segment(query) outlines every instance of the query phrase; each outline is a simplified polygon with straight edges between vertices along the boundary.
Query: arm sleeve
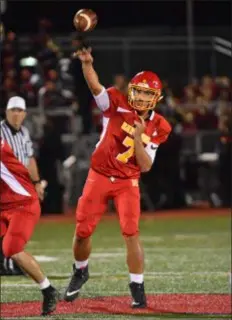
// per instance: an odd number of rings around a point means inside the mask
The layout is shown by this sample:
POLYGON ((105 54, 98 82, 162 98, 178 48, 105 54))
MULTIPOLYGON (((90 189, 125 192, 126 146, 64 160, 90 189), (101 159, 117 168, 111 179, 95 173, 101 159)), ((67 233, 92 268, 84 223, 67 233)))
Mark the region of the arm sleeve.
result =
POLYGON ((152 161, 153 164, 154 161, 156 156, 157 148, 158 150, 158 145, 152 142, 150 142, 145 148, 145 150, 150 157, 152 161))
POLYGON ((162 118, 156 131, 154 131, 152 138, 152 142, 157 144, 158 145, 165 142, 167 140, 172 129, 169 123, 163 118, 162 118))
POLYGON ((103 112, 110 108, 110 100, 109 95, 106 89, 104 88, 106 87, 103 87, 101 93, 96 96, 94 96, 95 101, 99 109, 103 112))
POLYGON ((119 101, 120 97, 120 93, 116 88, 112 87, 107 89, 107 90, 103 87, 102 91, 99 95, 95 96, 94 97, 96 103, 99 109, 103 112, 106 117, 109 117, 113 111, 117 108, 119 101))
POLYGON ((159 126, 158 129, 153 132, 153 135, 151 140, 145 148, 146 151, 152 160, 152 162, 154 162, 159 145, 163 143, 167 140, 169 135, 171 131, 171 127, 169 123, 163 118, 161 121, 159 126))

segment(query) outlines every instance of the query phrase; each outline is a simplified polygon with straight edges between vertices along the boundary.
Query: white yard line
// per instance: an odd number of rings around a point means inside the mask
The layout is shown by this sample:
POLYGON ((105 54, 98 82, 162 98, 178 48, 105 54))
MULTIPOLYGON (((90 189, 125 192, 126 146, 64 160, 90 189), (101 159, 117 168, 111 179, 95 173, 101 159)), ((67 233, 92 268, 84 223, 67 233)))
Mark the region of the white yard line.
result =
POLYGON ((35 255, 34 258, 39 262, 51 262, 59 260, 59 259, 60 258, 56 257, 41 255, 35 255))
MULTIPOLYGON (((173 252, 182 251, 211 251, 227 251, 231 250, 231 247, 218 248, 210 247, 160 247, 156 247, 154 248, 144 248, 145 252, 157 252, 162 251, 160 252, 169 251, 175 251, 173 252)), ((125 249, 123 248, 114 248, 110 251, 105 250, 107 249, 101 248, 97 248, 99 249, 93 249, 93 253, 91 253, 92 257, 94 255, 105 254, 109 254, 113 255, 118 254, 125 253, 125 249)), ((37 252, 37 251, 45 253, 47 252, 54 253, 60 252, 61 253, 71 253, 72 255, 72 249, 70 248, 64 248, 60 249, 56 248, 31 248, 31 252, 37 252)))
POLYGON ((197 233, 191 233, 185 234, 187 233, 179 234, 174 234, 162 236, 145 236, 141 235, 141 240, 145 242, 152 242, 157 243, 164 242, 166 237, 173 239, 171 240, 180 241, 189 239, 200 240, 209 239, 216 236, 221 236, 219 237, 225 236, 229 236, 230 234, 231 233, 221 232, 216 232, 214 233, 203 234, 197 233))
MULTIPOLYGON (((196 275, 203 276, 207 275, 222 276, 228 275, 228 273, 226 272, 217 271, 207 272, 184 272, 186 271, 180 272, 175 272, 169 271, 171 272, 145 272, 145 277, 150 276, 150 277, 163 276, 177 276, 196 275)), ((106 276, 115 277, 126 276, 129 274, 126 272, 118 273, 114 273, 110 274, 102 272, 91 272, 91 275, 94 276, 106 276)), ((63 273, 58 274, 55 273, 48 276, 53 277, 60 277, 65 276, 69 277, 70 275, 70 273, 63 273)))
POLYGON ((154 236, 141 236, 140 238, 142 242, 148 242, 157 243, 164 242, 165 240, 165 238, 164 237, 154 236))
POLYGON ((176 234, 174 237, 175 240, 180 241, 189 239, 194 240, 192 239, 196 240, 200 240, 210 238, 208 237, 210 236, 206 235, 201 234, 203 235, 191 234, 176 234))
POLYGON ((102 253, 98 252, 100 253, 92 253, 91 256, 93 258, 106 258, 110 257, 112 258, 121 257, 125 255, 124 252, 100 252, 102 253))
MULTIPOLYGON (((207 276, 218 277, 229 277, 228 272, 224 272, 216 271, 214 272, 149 272, 145 273, 145 277, 147 278, 166 277, 175 277, 194 276, 198 276, 203 277, 207 276)), ((91 276, 96 277, 102 277, 106 278, 107 277, 114 278, 127 277, 128 273, 109 274, 98 272, 93 272, 92 271, 91 276)), ((28 287, 37 287, 37 285, 32 283, 28 284, 22 283, 1 283, 1 288, 28 287)), ((59 278, 60 277, 64 278, 63 280, 67 280, 65 278, 69 278, 71 275, 71 273, 53 273, 55 274, 50 274, 47 276, 51 278, 55 277, 59 278)), ((58 280, 62 280, 63 279, 56 279, 58 280)))

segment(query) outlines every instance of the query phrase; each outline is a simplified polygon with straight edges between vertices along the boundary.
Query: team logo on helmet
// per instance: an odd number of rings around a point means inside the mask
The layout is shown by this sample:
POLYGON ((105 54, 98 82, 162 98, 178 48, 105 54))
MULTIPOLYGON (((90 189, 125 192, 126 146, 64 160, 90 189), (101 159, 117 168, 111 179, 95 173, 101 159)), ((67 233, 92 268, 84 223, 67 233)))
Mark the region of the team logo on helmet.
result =
POLYGON ((142 82, 137 83, 137 87, 138 86, 146 88, 149 88, 149 85, 146 80, 142 80, 144 81, 142 82))

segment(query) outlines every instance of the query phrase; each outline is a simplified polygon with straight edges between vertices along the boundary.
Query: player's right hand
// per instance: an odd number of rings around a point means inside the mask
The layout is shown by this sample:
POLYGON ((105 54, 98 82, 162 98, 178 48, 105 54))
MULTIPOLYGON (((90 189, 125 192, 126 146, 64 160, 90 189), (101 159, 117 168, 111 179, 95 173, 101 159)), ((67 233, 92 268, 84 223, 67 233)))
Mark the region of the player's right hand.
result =
POLYGON ((39 198, 42 202, 44 199, 44 193, 45 189, 43 184, 41 181, 39 184, 38 182, 35 186, 35 188, 37 192, 39 198))
POLYGON ((75 58, 79 58, 79 60, 83 63, 91 63, 93 62, 93 58, 91 54, 92 49, 90 48, 83 48, 78 50, 73 54, 74 59, 75 58))

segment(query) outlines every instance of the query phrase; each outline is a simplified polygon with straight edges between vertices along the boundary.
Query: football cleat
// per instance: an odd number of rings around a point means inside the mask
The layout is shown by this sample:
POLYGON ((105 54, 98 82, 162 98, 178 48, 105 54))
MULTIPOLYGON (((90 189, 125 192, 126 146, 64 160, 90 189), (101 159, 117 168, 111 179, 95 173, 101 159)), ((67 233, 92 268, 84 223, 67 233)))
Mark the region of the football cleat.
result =
POLYGON ((70 282, 64 296, 64 300, 68 302, 72 302, 73 301, 78 297, 79 293, 80 290, 83 285, 89 278, 88 266, 87 266, 84 268, 80 269, 76 269, 75 264, 73 266, 73 274, 70 282))
POLYGON ((4 256, 3 261, 0 262, 0 276, 17 276, 24 275, 25 277, 25 274, 19 266, 10 258, 5 258, 4 256))
POLYGON ((59 293, 54 287, 50 286, 50 287, 44 290, 42 290, 43 298, 42 310, 42 314, 40 315, 44 316, 48 315, 54 311, 55 311, 57 303, 58 303, 59 299, 59 293))
POLYGON ((131 306, 133 308, 145 308, 147 305, 145 293, 144 288, 144 283, 140 284, 139 283, 131 282, 129 285, 131 293, 133 300, 131 306))

